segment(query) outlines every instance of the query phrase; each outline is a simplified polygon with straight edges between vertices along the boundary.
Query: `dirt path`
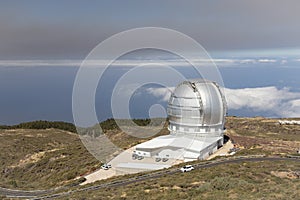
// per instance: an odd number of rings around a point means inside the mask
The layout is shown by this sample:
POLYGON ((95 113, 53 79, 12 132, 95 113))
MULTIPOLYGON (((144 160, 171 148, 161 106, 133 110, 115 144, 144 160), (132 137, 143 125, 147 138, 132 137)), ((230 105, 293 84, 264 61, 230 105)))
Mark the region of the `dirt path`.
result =
POLYGON ((229 156, 228 152, 231 148, 235 147, 234 146, 231 141, 230 139, 226 144, 224 144, 222 148, 219 149, 206 160, 209 160, 215 158, 217 156, 229 156))

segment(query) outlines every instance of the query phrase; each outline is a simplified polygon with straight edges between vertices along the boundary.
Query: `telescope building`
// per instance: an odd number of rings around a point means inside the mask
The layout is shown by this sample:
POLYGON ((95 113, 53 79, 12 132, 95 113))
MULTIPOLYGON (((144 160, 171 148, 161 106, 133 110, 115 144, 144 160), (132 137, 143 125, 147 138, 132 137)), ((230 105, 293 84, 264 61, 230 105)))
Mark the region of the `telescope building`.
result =
POLYGON ((150 157, 166 159, 174 159, 186 161, 200 159, 200 160, 205 159, 223 145, 223 139, 225 119, 227 108, 225 98, 221 89, 215 82, 201 79, 195 80, 188 80, 179 84, 171 95, 168 104, 167 111, 169 120, 169 124, 168 128, 171 134, 164 136, 160 136, 143 143, 137 145, 134 152, 137 156, 150 157))

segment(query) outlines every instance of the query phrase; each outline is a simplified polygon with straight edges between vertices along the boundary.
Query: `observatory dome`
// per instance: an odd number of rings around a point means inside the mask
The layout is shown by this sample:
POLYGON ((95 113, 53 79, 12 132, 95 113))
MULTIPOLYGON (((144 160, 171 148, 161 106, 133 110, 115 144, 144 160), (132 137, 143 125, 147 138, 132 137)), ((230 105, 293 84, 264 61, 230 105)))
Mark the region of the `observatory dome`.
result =
POLYGON ((169 129, 172 134, 180 135, 182 134, 187 135, 208 136, 212 136, 218 137, 223 135, 224 129, 225 117, 227 109, 225 98, 219 86, 214 82, 202 79, 195 80, 188 80, 183 82, 179 84, 171 95, 169 101, 167 110, 169 119, 169 129))

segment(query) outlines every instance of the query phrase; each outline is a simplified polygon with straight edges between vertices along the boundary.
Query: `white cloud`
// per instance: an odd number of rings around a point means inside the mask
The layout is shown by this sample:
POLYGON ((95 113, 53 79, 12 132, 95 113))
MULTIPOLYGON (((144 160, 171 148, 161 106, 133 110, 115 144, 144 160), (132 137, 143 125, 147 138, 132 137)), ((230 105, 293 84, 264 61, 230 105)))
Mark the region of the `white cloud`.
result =
MULTIPOLYGON (((228 108, 233 110, 244 109, 249 109, 253 111, 253 113, 258 112, 264 112, 277 117, 300 117, 300 92, 291 92, 288 88, 278 89, 273 86, 269 87, 248 88, 238 89, 233 89, 225 88, 225 94, 228 106, 228 108)), ((157 97, 162 101, 168 101, 170 95, 174 88, 148 88, 147 92, 157 97)))
MULTIPOLYGON (((286 59, 277 60, 273 59, 254 59, 234 58, 236 59, 228 58, 216 58, 212 59, 204 58, 193 58, 189 61, 199 66, 213 66, 214 62, 218 67, 230 67, 237 66, 239 67, 248 66, 244 64, 270 64, 278 62, 284 64, 289 61, 286 59)), ((33 67, 56 66, 79 67, 83 62, 83 60, 0 60, 0 67, 14 67, 12 66, 21 67, 33 67)), ((141 66, 145 65, 152 66, 157 66, 161 67, 163 65, 177 67, 182 67, 191 66, 191 64, 186 61, 182 59, 174 59, 162 58, 160 59, 126 59, 128 60, 121 59, 114 61, 112 65, 115 66, 126 67, 141 66)), ((86 66, 95 67, 102 67, 106 65, 111 63, 111 60, 89 60, 85 62, 86 66)), ((300 60, 293 60, 298 62, 300 60)))
POLYGON ((242 61, 241 59, 239 63, 242 64, 254 64, 258 62, 254 59, 242 59, 242 61))
POLYGON ((56 66, 80 66, 80 65, 82 61, 80 60, 0 60, 0 67, 35 67, 56 66))
POLYGON ((274 63, 278 60, 272 59, 259 59, 258 62, 263 63, 274 63))
POLYGON ((300 115, 299 103, 300 99, 300 92, 291 92, 288 88, 278 89, 275 87, 262 87, 260 88, 252 88, 234 89, 230 89, 226 88, 225 91, 227 101, 229 109, 239 109, 248 108, 254 111, 262 112, 266 112, 274 114, 275 116, 284 117, 299 117, 300 115))
MULTIPOLYGON (((62 66, 73 67, 80 66, 84 62, 85 66, 94 67, 102 67, 112 62, 112 60, 86 60, 88 61, 80 60, 0 60, 0 67, 33 67, 62 66)), ((192 65, 182 59, 152 59, 154 60, 146 59, 147 60, 142 59, 120 60, 114 60, 112 65, 115 66, 127 67, 142 66, 146 65, 151 66, 157 66, 161 67, 163 65, 167 66, 180 67, 190 66, 192 65)), ((213 65, 213 62, 218 65, 225 66, 232 65, 239 62, 238 60, 226 59, 212 59, 214 60, 206 59, 201 59, 195 58, 190 61, 200 66, 206 65, 213 65)))
POLYGON ((300 115, 300 99, 295 99, 297 100, 292 100, 286 103, 284 109, 286 110, 282 110, 282 116, 287 117, 299 117, 300 115))
POLYGON ((167 88, 147 88, 146 91, 147 92, 152 95, 159 98, 162 101, 168 101, 172 92, 173 90, 174 92, 175 87, 171 87, 167 88))

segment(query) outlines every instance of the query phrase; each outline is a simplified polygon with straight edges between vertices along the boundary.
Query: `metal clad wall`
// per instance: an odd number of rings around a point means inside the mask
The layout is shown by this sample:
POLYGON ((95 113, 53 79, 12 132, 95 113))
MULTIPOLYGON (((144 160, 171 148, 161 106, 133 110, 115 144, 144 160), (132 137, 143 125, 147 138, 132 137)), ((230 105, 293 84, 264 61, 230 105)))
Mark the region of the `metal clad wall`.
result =
POLYGON ((185 81, 178 85, 171 96, 169 101, 168 108, 168 114, 170 123, 169 130, 175 132, 187 133, 188 134, 200 132, 214 132, 220 130, 222 131, 224 123, 226 111, 226 104, 222 95, 223 95, 216 84, 216 83, 202 79, 198 80, 185 81))

